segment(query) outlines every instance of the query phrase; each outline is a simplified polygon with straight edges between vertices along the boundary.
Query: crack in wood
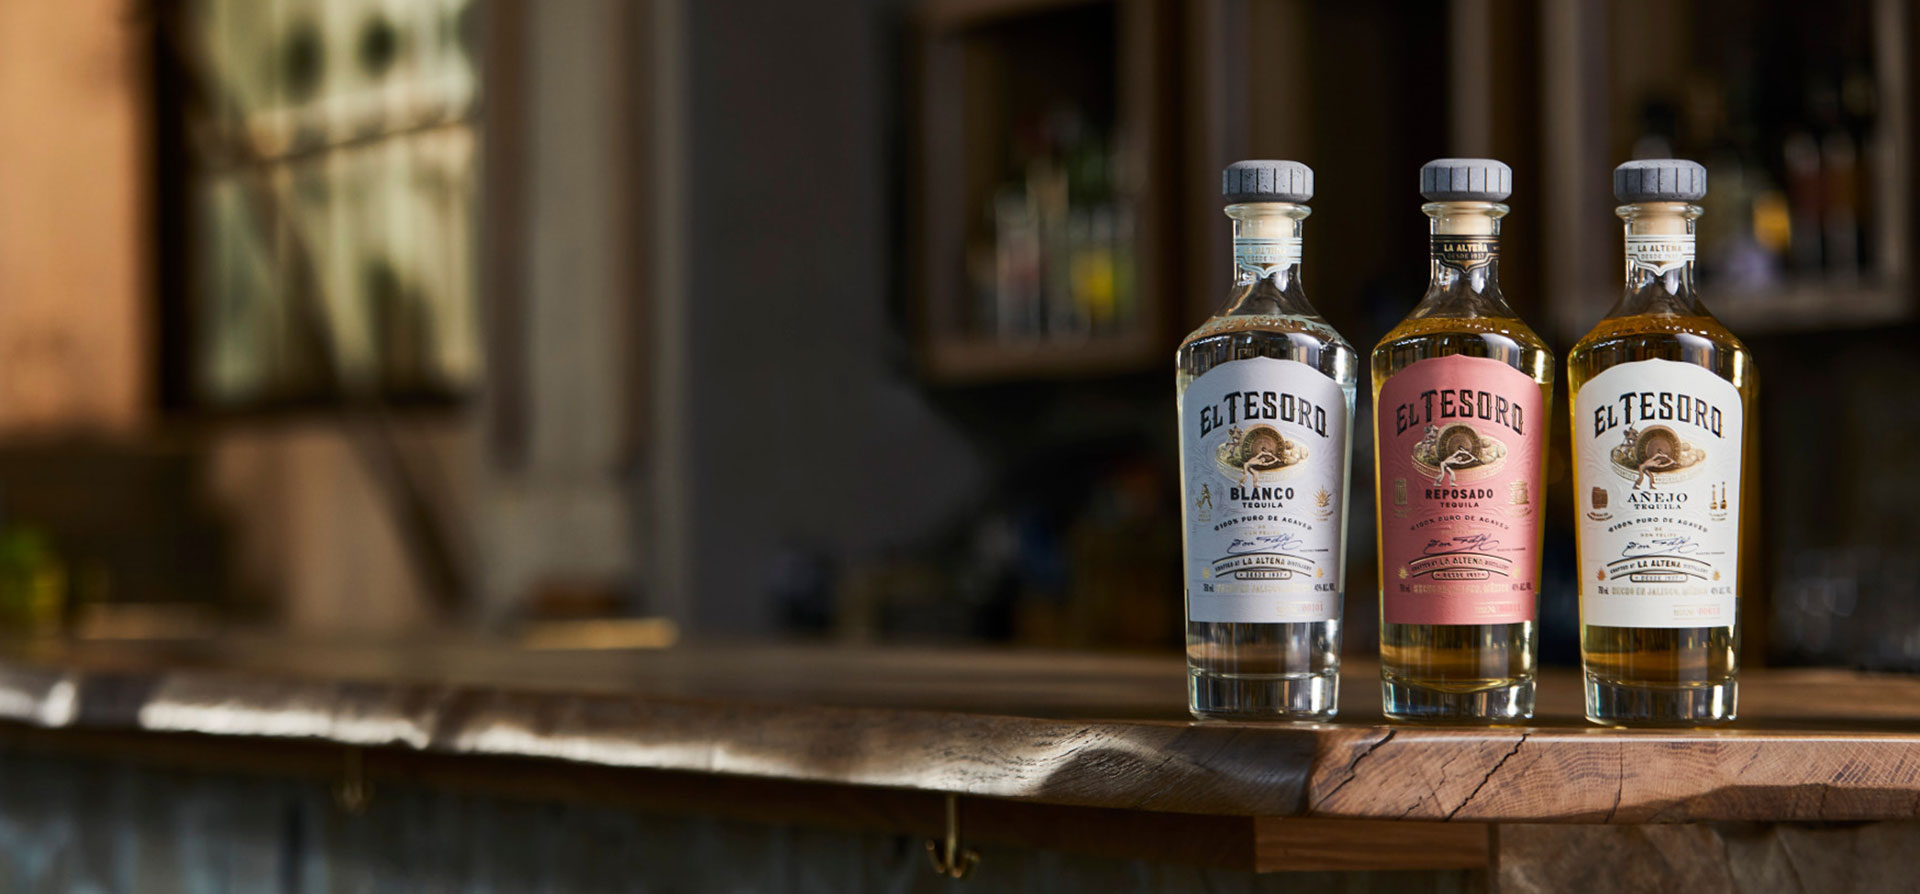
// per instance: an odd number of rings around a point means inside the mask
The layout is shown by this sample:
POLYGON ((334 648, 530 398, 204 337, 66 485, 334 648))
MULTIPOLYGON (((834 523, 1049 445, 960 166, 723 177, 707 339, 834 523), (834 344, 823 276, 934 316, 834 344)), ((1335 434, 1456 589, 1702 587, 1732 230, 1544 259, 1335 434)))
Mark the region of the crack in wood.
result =
POLYGON ((1356 777, 1356 769, 1360 762, 1393 739, 1398 730, 1394 728, 1389 728, 1385 735, 1372 743, 1361 753, 1350 762, 1346 769, 1346 777, 1325 794, 1314 801, 1314 807, 1317 808, 1324 804, 1356 777))
POLYGON ((1616 814, 1622 799, 1624 789, 1625 757, 1625 748, 1615 748, 1618 759, 1618 768, 1616 774, 1616 792, 1614 800, 1602 823, 1611 823, 1616 814))
POLYGON ((1482 780, 1464 800, 1446 815, 1445 819, 1451 821, 1466 805, 1472 801, 1506 762, 1519 751, 1521 746, 1527 741, 1530 733, 1522 733, 1511 750, 1501 757, 1499 761, 1490 769, 1482 780))

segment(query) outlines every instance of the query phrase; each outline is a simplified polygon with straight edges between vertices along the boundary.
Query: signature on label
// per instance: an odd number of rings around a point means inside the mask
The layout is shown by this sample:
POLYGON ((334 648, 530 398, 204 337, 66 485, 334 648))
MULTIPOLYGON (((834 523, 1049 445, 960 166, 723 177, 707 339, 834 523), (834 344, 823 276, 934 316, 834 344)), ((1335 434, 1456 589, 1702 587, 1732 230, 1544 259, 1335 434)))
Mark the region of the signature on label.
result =
POLYGON ((1470 552, 1483 553, 1491 552, 1499 546, 1499 539, 1492 534, 1479 533, 1446 538, 1435 538, 1428 541, 1423 551, 1424 555, 1441 555, 1470 552))
POLYGON ((1227 549, 1228 554, 1235 555, 1251 553, 1280 552, 1297 549, 1304 545, 1304 541, 1289 533, 1248 537, 1236 537, 1227 549))
POLYGON ((1687 555, 1697 551, 1700 547, 1691 537, 1683 536, 1652 538, 1644 542, 1633 540, 1628 541, 1622 549, 1621 554, 1623 558, 1635 558, 1656 555, 1687 555))

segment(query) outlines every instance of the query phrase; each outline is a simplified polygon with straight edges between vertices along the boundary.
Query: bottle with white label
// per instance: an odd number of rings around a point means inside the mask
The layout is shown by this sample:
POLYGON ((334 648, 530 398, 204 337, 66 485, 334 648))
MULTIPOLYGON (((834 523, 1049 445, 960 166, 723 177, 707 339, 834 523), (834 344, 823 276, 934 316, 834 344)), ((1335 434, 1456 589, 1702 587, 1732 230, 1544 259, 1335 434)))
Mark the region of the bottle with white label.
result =
POLYGON ((1393 719, 1443 722, 1513 722, 1531 718, 1535 700, 1535 627, 1539 584, 1546 432, 1555 364, 1547 345, 1508 306, 1498 283, 1498 238, 1512 179, 1510 167, 1492 159, 1439 159, 1421 168, 1422 210, 1431 218, 1429 288, 1412 313, 1381 340, 1372 355, 1375 408, 1375 461, 1381 595, 1381 661, 1384 713, 1393 719))
POLYGON ((1744 509, 1751 474, 1756 382, 1754 363, 1746 347, 1709 313, 1694 292, 1695 224, 1705 192, 1705 170, 1691 161, 1665 159, 1628 162, 1615 170, 1614 185, 1625 227, 1626 285, 1622 299, 1569 354, 1574 484, 1587 717, 1608 725, 1699 726, 1730 722, 1736 715, 1741 554, 1747 533, 1744 509))
POLYGON ((1223 178, 1227 212, 1234 222, 1235 285, 1226 307, 1187 337, 1177 351, 1178 421, 1181 454, 1190 711, 1202 719, 1328 719, 1336 713, 1344 571, 1349 445, 1358 366, 1355 351, 1308 303, 1300 283, 1301 228, 1312 193, 1312 170, 1291 161, 1242 161, 1228 167, 1223 178))

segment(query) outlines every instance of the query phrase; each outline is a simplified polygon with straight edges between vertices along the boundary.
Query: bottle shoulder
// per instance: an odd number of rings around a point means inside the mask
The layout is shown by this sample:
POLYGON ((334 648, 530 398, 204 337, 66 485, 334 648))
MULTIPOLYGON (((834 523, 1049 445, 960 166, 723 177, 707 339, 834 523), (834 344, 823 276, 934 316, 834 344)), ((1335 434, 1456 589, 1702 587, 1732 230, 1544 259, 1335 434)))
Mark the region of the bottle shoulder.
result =
POLYGON ((1315 316, 1284 314, 1220 314, 1211 318, 1189 333, 1182 341, 1180 346, 1183 350, 1197 343, 1218 337, 1252 333, 1261 333, 1292 338, 1303 335, 1328 346, 1353 351, 1351 343, 1322 318, 1315 316))
POLYGON ((1543 339, 1523 321, 1515 317, 1492 317, 1488 316, 1452 317, 1408 316, 1387 333, 1376 346, 1375 353, 1390 352, 1396 347, 1439 340, 1449 340, 1462 344, 1476 340, 1499 343, 1504 347, 1517 347, 1551 354, 1551 350, 1543 339))
POLYGON ((1668 343, 1700 342, 1730 353, 1750 356, 1751 352, 1742 340, 1711 315, 1640 314, 1604 318, 1575 343, 1569 357, 1588 356, 1597 349, 1668 343))
POLYGON ((1552 351, 1532 329, 1515 317, 1409 317, 1383 337, 1372 353, 1371 362, 1376 388, 1403 370, 1426 360, 1457 356, 1477 357, 1504 363, 1545 386, 1555 380, 1557 363, 1552 351))
POLYGON ((1604 319, 1576 343, 1567 356, 1572 385, 1577 392, 1586 383, 1611 368, 1646 360, 1662 360, 1702 367, 1725 380, 1750 397, 1759 380, 1753 354, 1743 342, 1710 315, 1659 315, 1616 316, 1604 319))

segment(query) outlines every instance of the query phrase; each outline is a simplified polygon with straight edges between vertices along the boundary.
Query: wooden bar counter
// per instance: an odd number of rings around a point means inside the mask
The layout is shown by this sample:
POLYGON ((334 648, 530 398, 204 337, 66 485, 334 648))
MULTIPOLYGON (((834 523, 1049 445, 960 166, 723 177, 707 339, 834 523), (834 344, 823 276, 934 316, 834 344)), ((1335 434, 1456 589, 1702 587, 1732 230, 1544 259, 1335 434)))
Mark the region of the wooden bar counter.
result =
POLYGON ((1540 719, 1526 727, 1473 729, 1385 724, 1372 666, 1348 666, 1338 723, 1243 725, 1191 723, 1184 711, 1183 669, 1178 657, 947 649, 705 644, 650 651, 537 650, 474 640, 342 645, 232 636, 198 643, 17 643, 0 656, 0 746, 230 771, 318 777, 337 782, 345 808, 391 784, 449 786, 517 797, 615 802, 649 810, 888 830, 936 839, 953 830, 963 840, 1256 870, 1495 867, 1512 890, 1528 890, 1529 872, 1583 871, 1569 859, 1617 873, 1646 853, 1673 867, 1677 848, 1724 869, 1730 823, 1779 845, 1797 824, 1907 822, 1920 816, 1920 679, 1822 670, 1759 671, 1742 677, 1741 722, 1722 731, 1625 731, 1594 728, 1580 719, 1576 674, 1556 671, 1543 679, 1540 719))

